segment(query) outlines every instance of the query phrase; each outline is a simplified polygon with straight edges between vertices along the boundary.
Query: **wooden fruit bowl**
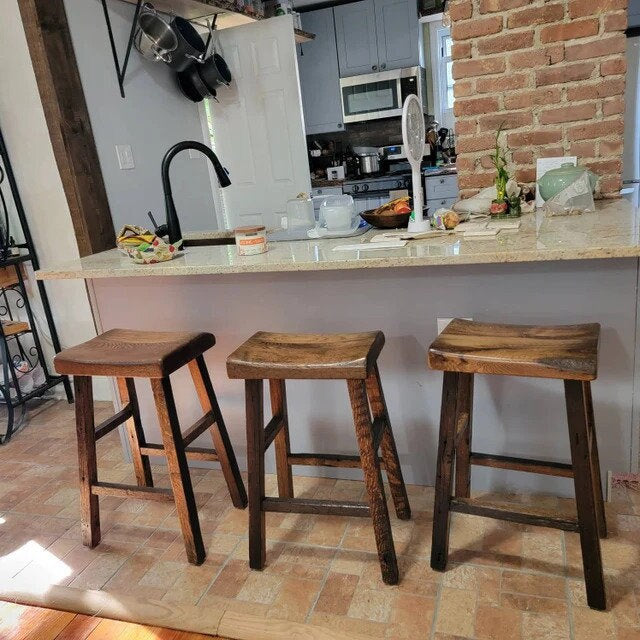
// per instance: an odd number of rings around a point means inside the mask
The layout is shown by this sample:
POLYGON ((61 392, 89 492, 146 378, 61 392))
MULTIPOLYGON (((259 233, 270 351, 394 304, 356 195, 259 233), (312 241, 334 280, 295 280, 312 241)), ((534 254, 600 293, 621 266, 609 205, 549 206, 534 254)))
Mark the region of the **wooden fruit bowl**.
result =
POLYGON ((360 215, 365 221, 374 227, 382 229, 405 228, 407 227, 411 213, 397 213, 393 212, 377 214, 374 214, 374 209, 363 211, 360 215))

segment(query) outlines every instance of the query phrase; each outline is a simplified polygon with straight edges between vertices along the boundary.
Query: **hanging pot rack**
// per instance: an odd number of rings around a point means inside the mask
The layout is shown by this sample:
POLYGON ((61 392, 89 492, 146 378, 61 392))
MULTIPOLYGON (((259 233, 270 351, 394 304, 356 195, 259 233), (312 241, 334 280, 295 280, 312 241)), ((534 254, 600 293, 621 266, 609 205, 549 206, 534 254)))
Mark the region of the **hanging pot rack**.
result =
MULTIPOLYGON (((189 21, 201 27, 205 27, 201 20, 212 19, 214 27, 223 28, 254 22, 263 18, 250 13, 238 11, 235 7, 233 0, 172 0, 154 0, 153 4, 157 11, 180 16, 189 21)), ((104 14, 121 97, 125 98, 124 82, 141 10, 146 0, 123 0, 128 3, 136 5, 123 61, 120 63, 106 0, 101 0, 104 14)), ((295 39, 297 43, 307 42, 314 39, 315 35, 295 28, 295 39)))

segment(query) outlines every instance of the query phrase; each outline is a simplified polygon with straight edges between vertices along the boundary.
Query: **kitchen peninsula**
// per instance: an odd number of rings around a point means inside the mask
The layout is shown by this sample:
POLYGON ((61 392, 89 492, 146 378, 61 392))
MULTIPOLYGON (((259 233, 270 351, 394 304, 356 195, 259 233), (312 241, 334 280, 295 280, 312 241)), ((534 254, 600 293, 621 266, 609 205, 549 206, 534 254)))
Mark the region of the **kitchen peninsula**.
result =
MULTIPOLYGON (((387 339, 380 366, 405 476, 410 483, 433 484, 440 395, 440 373, 426 369, 425 349, 437 334, 437 318, 468 317, 476 320, 530 324, 601 323, 600 373, 594 387, 596 418, 600 428, 602 470, 629 471, 636 444, 634 389, 638 386, 636 328, 638 261, 640 246, 637 212, 624 199, 598 202, 597 212, 567 217, 546 217, 542 211, 523 217, 520 230, 486 238, 461 239, 459 234, 410 242, 403 248, 374 251, 332 251, 337 244, 353 244, 354 239, 271 243, 267 254, 239 258, 234 245, 188 247, 183 255, 167 263, 138 266, 114 249, 39 272, 40 279, 81 278, 87 280, 98 329, 206 330, 216 334, 217 344, 207 356, 233 443, 242 465, 244 456, 244 403, 241 382, 226 379, 225 357, 255 331, 328 332, 383 330, 387 339)), ((549 424, 548 415, 564 415, 562 386, 549 381, 479 377, 476 392, 477 422, 484 425, 474 446, 480 451, 561 460, 569 459, 567 438, 558 436, 557 424, 549 424)), ((296 450, 353 452, 354 446, 347 396, 339 382, 331 381, 312 387, 307 381, 292 381, 289 394, 296 450)), ((570 481, 539 476, 521 478, 495 469, 478 469, 473 486, 572 492, 570 481)), ((141 387, 141 405, 145 424, 156 423, 150 392, 141 387)), ((190 399, 189 381, 177 376, 175 397, 190 399)), ((193 404, 186 401, 179 409, 197 418, 193 404)), ((325 473, 350 477, 352 470, 328 469, 325 473)), ((158 438, 157 428, 147 433, 151 441, 158 438)), ((374 232, 361 237, 365 243, 374 232)))

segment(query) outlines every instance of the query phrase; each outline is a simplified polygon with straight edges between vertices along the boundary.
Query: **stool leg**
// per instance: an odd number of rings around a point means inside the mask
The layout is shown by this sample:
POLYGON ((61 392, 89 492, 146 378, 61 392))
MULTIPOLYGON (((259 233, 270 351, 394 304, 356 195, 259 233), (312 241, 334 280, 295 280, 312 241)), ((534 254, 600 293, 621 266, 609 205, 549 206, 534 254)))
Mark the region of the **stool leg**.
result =
POLYGON ((456 372, 444 371, 437 461, 431 558, 431 567, 435 570, 443 571, 446 567, 448 554, 450 521, 450 503, 452 483, 452 471, 455 448, 455 435, 457 404, 460 382, 462 375, 456 372))
POLYGON ((465 386, 464 393, 460 395, 457 409, 460 421, 456 426, 457 433, 455 447, 455 497, 470 498, 471 476, 471 467, 470 463, 472 432, 473 398, 473 388, 474 378, 473 374, 461 374, 462 382, 465 386))
POLYGON ((149 459, 148 455, 142 455, 139 448, 146 446, 146 441, 140 418, 137 394, 135 388, 135 384, 133 378, 117 378, 117 384, 121 401, 123 405, 131 404, 133 414, 131 418, 126 421, 126 425, 135 473, 138 485, 146 487, 153 487, 153 482, 149 459))
POLYGON ((97 482, 97 470, 95 428, 93 403, 92 382, 91 377, 79 376, 74 376, 75 408, 79 469, 81 504, 81 523, 82 541, 84 545, 93 548, 99 543, 101 539, 98 496, 91 493, 91 486, 97 482))
POLYGON ((583 391, 585 399, 585 406, 588 428, 588 434, 590 445, 590 464, 595 495, 596 511, 598 519, 598 533, 601 538, 607 538, 607 530, 605 510, 598 450, 593 407, 590 382, 582 382, 583 391))
POLYGON ((294 494, 291 465, 289 464, 290 446, 285 380, 271 379, 269 382, 272 413, 274 416, 279 415, 283 415, 283 425, 274 440, 275 453, 278 487, 278 493, 280 498, 293 498, 294 494))
POLYGON ((247 455, 248 477, 249 535, 249 563, 251 568, 261 570, 264 566, 266 558, 266 539, 265 514, 262 508, 262 501, 265 496, 264 440, 263 380, 253 380, 247 379, 245 383, 246 405, 247 455))
POLYGON ((235 455, 214 390, 203 356, 199 356, 188 364, 202 408, 204 412, 213 411, 215 418, 215 422, 210 429, 213 442, 230 495, 233 505, 237 508, 244 509, 247 505, 247 496, 235 455))
POLYGON ((187 557, 190 563, 198 565, 204 561, 205 553, 194 495, 172 390, 169 377, 150 379, 157 411, 175 504, 183 535, 187 557))
POLYGON ((578 519, 588 604, 592 608, 602 610, 606 609, 606 597, 603 574, 597 519, 597 513, 590 455, 588 431, 588 421, 583 387, 580 381, 564 380, 565 394, 575 489, 578 519))
POLYGON ((370 414, 365 380, 348 380, 347 382, 354 420, 356 435, 359 447, 361 461, 370 507, 383 581, 387 584, 398 584, 398 568, 379 461, 377 451, 374 447, 372 423, 370 414))
POLYGON ((384 419, 386 427, 380 443, 381 452, 396 512, 397 518, 405 520, 410 519, 411 512, 402 472, 382 387, 379 371, 376 363, 373 370, 369 375, 366 382, 368 396, 374 419, 380 417, 384 419))

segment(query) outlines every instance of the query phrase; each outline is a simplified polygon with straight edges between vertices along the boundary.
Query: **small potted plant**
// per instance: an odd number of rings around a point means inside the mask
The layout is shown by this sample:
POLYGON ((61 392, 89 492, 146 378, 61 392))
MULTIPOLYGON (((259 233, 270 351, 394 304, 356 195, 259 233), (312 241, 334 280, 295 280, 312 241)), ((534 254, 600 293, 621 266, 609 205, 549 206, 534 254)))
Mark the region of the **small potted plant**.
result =
POLYGON ((495 142, 495 148, 493 153, 491 159, 497 173, 495 180, 496 192, 496 197, 492 202, 490 208, 491 216, 504 215, 508 212, 508 203, 506 199, 506 186, 509 180, 509 176, 506 167, 507 163, 506 156, 506 150, 500 146, 500 135, 502 131, 502 124, 496 133, 495 142))
POLYGON ((500 145, 500 136, 502 132, 502 124, 496 133, 494 153, 490 156, 497 173, 495 179, 496 193, 496 197, 492 202, 490 206, 490 212, 492 216, 505 217, 503 216, 516 217, 521 215, 520 204, 520 197, 521 189, 514 178, 510 178, 507 168, 507 160, 506 158, 507 150, 500 145))

